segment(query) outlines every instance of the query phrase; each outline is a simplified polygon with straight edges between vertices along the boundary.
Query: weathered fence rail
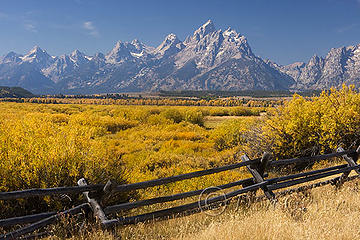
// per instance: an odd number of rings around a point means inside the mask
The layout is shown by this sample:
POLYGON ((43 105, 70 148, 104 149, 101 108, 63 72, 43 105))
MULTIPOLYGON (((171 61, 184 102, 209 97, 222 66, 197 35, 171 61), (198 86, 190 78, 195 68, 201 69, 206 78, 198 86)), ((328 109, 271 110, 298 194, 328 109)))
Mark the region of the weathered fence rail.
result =
MULTIPOLYGON (((115 187, 112 191, 119 192, 128 191, 147 188, 183 180, 212 174, 243 167, 247 165, 255 165, 260 162, 261 158, 257 158, 246 162, 242 162, 220 167, 188 173, 165 178, 158 179, 141 182, 137 183, 120 185, 115 187)), ((97 191, 102 190, 105 185, 103 184, 96 184, 98 185, 77 186, 67 187, 63 187, 44 189, 32 189, 9 192, 0 192, 0 200, 7 200, 14 199, 27 198, 37 196, 43 196, 65 194, 69 194, 80 193, 88 191, 97 191)), ((346 151, 322 155, 307 157, 297 158, 282 160, 275 161, 268 164, 271 166, 280 166, 302 162, 316 161, 321 160, 325 160, 330 158, 337 157, 349 154, 353 154, 356 152, 353 150, 346 151)))
POLYGON ((133 224, 150 220, 175 217, 178 214, 185 214, 202 211, 211 204, 222 203, 230 200, 235 197, 261 189, 265 194, 257 199, 262 199, 265 197, 276 204, 276 197, 294 192, 322 186, 328 184, 333 184, 339 187, 346 181, 357 178, 359 175, 349 177, 350 172, 353 171, 360 175, 360 165, 356 164, 360 151, 360 147, 356 150, 345 150, 339 147, 336 153, 306 157, 287 159, 275 161, 270 161, 270 154, 264 154, 262 158, 251 160, 244 154, 241 158, 242 162, 224 166, 153 180, 142 182, 115 186, 110 181, 106 184, 88 185, 84 179, 80 179, 77 186, 52 188, 46 189, 32 189, 9 192, 0 192, 0 201, 16 199, 63 194, 83 194, 87 203, 82 204, 71 209, 60 212, 54 212, 42 213, 19 217, 4 219, 0 219, 0 227, 5 228, 20 225, 25 225, 16 230, 0 236, 0 239, 17 239, 21 237, 27 238, 33 235, 24 236, 31 233, 57 221, 61 216, 72 215, 91 210, 94 216, 101 224, 105 228, 121 225, 133 224), (130 202, 105 207, 100 205, 98 200, 89 197, 89 192, 103 192, 102 196, 116 192, 125 192, 157 186, 193 178, 235 169, 245 166, 253 177, 221 185, 207 189, 201 189, 177 194, 130 202), (242 186, 242 188, 214 197, 205 200, 201 200, 183 205, 159 210, 152 212, 134 216, 126 216, 113 219, 107 218, 115 213, 123 213, 123 211, 150 205, 178 200, 201 195, 205 191, 208 193, 235 187, 242 186), (265 171, 271 167, 276 167, 287 166, 291 164, 303 163, 334 158, 335 157, 342 157, 346 162, 346 164, 310 171, 267 179, 265 171), (324 181, 310 184, 293 189, 287 189, 293 186, 339 174, 343 175, 324 181), (282 191, 272 192, 280 189, 286 189, 282 191))

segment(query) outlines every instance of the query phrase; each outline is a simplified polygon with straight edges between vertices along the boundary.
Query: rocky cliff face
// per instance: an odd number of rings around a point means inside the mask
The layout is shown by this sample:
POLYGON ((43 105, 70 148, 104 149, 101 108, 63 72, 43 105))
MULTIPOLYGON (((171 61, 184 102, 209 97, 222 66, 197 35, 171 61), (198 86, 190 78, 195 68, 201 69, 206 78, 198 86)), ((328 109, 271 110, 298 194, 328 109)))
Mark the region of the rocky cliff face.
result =
POLYGON ((296 83, 291 87, 297 89, 328 89, 332 87, 337 87, 343 84, 353 84, 360 88, 360 43, 359 45, 339 48, 333 48, 324 58, 316 56, 312 57, 308 63, 296 63, 285 66, 276 66, 279 70, 293 78, 296 83))
POLYGON ((213 22, 209 20, 195 31, 182 42, 175 34, 169 34, 157 48, 148 46, 137 40, 130 42, 118 41, 113 49, 107 54, 98 53, 93 56, 88 56, 77 50, 68 55, 56 56, 51 56, 39 47, 35 47, 25 56, 11 52, 0 59, 0 85, 24 87, 36 93, 92 93, 142 91, 173 90, 187 89, 192 90, 250 90, 261 89, 265 90, 288 89, 312 89, 327 88, 344 83, 358 83, 359 77, 360 51, 358 46, 336 49, 332 49, 325 58, 315 56, 307 63, 296 63, 286 66, 281 66, 270 61, 266 61, 254 55, 246 37, 229 28, 224 31, 216 29, 213 22))

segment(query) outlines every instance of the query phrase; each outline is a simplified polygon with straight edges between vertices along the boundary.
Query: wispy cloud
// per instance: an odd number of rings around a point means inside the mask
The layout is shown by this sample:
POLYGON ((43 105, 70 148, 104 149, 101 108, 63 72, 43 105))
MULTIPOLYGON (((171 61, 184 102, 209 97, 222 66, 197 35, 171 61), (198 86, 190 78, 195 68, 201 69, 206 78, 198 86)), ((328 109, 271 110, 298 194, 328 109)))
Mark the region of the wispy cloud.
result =
POLYGON ((87 30, 89 34, 95 37, 99 37, 99 33, 97 29, 94 25, 92 21, 87 21, 83 23, 83 28, 87 30))
POLYGON ((24 28, 28 31, 30 32, 37 33, 38 31, 36 27, 36 24, 34 22, 30 21, 25 21, 23 24, 24 28))
POLYGON ((38 25, 36 21, 32 20, 32 15, 34 15, 34 13, 32 12, 27 12, 21 16, 18 16, 14 14, 9 14, 0 11, 0 19, 3 21, 14 23, 27 31, 35 33, 39 32, 38 31, 37 25, 38 25))
MULTIPOLYGON (((337 34, 338 33, 342 33, 350 31, 360 26, 360 24, 356 23, 354 23, 349 25, 336 29, 337 34)), ((356 0, 359 1, 360 3, 360 0, 356 0)))

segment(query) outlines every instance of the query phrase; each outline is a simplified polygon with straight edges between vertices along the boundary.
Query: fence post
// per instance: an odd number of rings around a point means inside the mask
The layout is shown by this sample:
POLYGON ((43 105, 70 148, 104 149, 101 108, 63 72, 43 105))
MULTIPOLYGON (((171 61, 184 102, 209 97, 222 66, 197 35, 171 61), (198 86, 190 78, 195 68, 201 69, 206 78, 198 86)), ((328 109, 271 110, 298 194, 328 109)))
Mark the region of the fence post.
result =
MULTIPOLYGON (((357 159, 360 152, 360 146, 359 146, 356 151, 356 159, 347 155, 344 155, 342 156, 344 160, 348 163, 348 166, 352 167, 357 165, 356 163, 358 159, 357 159)), ((336 186, 339 187, 344 183, 346 179, 349 175, 351 171, 346 171, 348 172, 344 172, 340 177, 338 183, 336 183, 336 186)), ((339 152, 340 153, 345 151, 342 147, 338 147, 340 148, 337 148, 337 152, 339 152)), ((356 173, 360 175, 360 171, 359 169, 355 169, 356 173)))
POLYGON ((114 189, 116 186, 115 182, 114 182, 110 180, 108 180, 108 181, 105 185, 102 191, 102 193, 100 197, 99 196, 100 202, 103 206, 104 205, 104 201, 108 200, 113 195, 114 191, 114 189))
MULTIPOLYGON (((259 165, 257 166, 246 165, 247 168, 254 178, 256 182, 256 183, 260 183, 264 182, 263 175, 266 168, 270 160, 271 156, 269 153, 264 153, 259 165)), ((273 202, 277 199, 275 199, 275 194, 265 186, 262 186, 261 189, 263 190, 266 197, 273 202)), ((242 156, 241 157, 241 158, 243 162, 247 161, 251 161, 250 160, 246 154, 242 156)))
MULTIPOLYGON (((92 211, 93 211, 94 217, 98 220, 103 224, 108 220, 100 205, 99 204, 96 200, 89 197, 89 192, 83 192, 83 194, 86 199, 88 203, 90 203, 92 211)), ((83 186, 87 185, 86 179, 82 178, 77 182, 79 186, 83 186)))

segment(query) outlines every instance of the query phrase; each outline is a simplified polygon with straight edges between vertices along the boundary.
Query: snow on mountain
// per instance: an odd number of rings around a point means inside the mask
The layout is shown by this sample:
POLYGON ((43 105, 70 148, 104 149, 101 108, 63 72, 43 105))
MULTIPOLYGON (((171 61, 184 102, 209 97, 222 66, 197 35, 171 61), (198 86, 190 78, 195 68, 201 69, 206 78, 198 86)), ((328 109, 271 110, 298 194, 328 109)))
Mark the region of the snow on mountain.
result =
POLYGON ((116 64, 117 63, 131 59, 132 57, 129 47, 128 48, 129 43, 123 43, 122 41, 118 41, 113 49, 106 55, 106 59, 108 63, 116 64))
POLYGON ((89 62, 89 57, 91 60, 91 57, 87 56, 83 53, 78 50, 74 50, 70 55, 70 59, 78 66, 81 66, 79 65, 85 64, 89 62))
POLYGON ((153 52, 156 56, 163 57, 171 56, 174 55, 183 49, 185 46, 178 38, 175 34, 172 33, 167 36, 166 37, 165 39, 153 52))
POLYGON ((54 62, 54 58, 48 54, 48 53, 37 46, 35 46, 25 56, 20 57, 20 58, 23 62, 27 62, 32 64, 36 64, 37 67, 41 69, 42 68, 48 66, 54 62))
POLYGON ((113 49, 105 56, 107 63, 113 64, 117 64, 122 63, 126 61, 130 61, 135 59, 133 58, 147 58, 152 50, 154 49, 151 47, 147 46, 139 41, 139 40, 136 39, 131 42, 126 42, 118 41, 113 49))
POLYGON ((325 57, 313 56, 308 63, 303 63, 299 64, 295 63, 287 66, 278 66, 278 69, 292 77, 296 83, 292 88, 299 89, 328 89, 332 87, 337 87, 343 84, 353 84, 359 87, 360 85, 360 43, 359 45, 346 47, 332 48, 325 57))
POLYGON ((212 67, 234 58, 238 59, 243 57, 251 58, 255 57, 252 52, 250 47, 248 44, 246 37, 229 28, 225 31, 217 30, 211 20, 207 22, 194 32, 193 36, 187 38, 185 42, 186 48, 180 53, 178 54, 175 64, 180 67, 184 65, 189 61, 194 61, 199 69, 203 69, 206 71, 207 68, 212 67))
POLYGON ((245 90, 264 89, 268 90, 281 89, 323 89, 350 83, 360 86, 360 45, 331 49, 326 57, 313 56, 308 63, 297 62, 286 66, 282 66, 268 60, 264 60, 254 54, 245 36, 230 28, 224 30, 217 30, 213 22, 209 20, 197 29, 182 42, 176 35, 172 33, 166 36, 163 42, 156 48, 148 46, 136 39, 130 42, 118 41, 113 48, 105 55, 99 52, 93 56, 89 56, 76 49, 70 55, 50 56, 47 52, 36 46, 24 55, 11 52, 0 58, 0 85, 17 86, 24 87, 36 93, 88 93, 138 91, 177 90, 181 89, 204 90, 245 90))
POLYGON ((14 52, 10 52, 1 58, 0 59, 0 64, 3 63, 19 63, 23 60, 21 59, 23 56, 14 52))

